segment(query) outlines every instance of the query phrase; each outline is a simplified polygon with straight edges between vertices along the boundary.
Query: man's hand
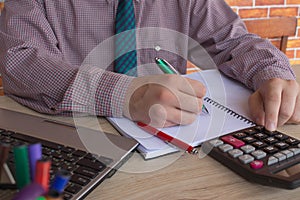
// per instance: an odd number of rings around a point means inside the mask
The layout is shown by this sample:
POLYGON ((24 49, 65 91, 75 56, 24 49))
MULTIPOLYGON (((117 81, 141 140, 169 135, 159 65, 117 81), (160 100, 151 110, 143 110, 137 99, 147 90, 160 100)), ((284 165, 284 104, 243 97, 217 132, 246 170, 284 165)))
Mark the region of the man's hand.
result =
POLYGON ((300 88, 298 83, 294 80, 285 80, 274 78, 263 83, 259 89, 249 97, 249 107, 253 118, 257 124, 264 125, 268 130, 273 131, 278 127, 286 123, 293 123, 300 124, 300 88))
POLYGON ((181 124, 183 125, 192 123, 196 118, 196 116, 202 111, 202 99, 205 94, 205 87, 200 82, 177 75, 159 75, 139 77, 134 79, 129 87, 125 97, 124 114, 126 117, 134 121, 140 121, 156 127, 166 127, 181 124))

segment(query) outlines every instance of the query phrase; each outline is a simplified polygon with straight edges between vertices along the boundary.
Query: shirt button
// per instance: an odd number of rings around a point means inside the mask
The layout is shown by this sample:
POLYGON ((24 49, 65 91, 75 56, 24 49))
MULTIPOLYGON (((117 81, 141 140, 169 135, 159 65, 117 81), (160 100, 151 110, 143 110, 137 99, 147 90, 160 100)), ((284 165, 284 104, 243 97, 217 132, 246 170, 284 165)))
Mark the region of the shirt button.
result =
POLYGON ((161 47, 159 46, 155 46, 155 50, 158 51, 162 50, 161 49, 161 47))

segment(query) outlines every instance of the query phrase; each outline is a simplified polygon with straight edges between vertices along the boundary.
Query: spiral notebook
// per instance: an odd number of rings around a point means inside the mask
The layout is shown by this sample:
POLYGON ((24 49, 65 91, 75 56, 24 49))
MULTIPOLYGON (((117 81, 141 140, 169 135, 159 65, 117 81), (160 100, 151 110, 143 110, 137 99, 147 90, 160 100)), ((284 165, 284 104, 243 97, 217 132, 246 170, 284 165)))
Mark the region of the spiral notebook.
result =
MULTIPOLYGON (((207 93, 204 99, 204 103, 210 114, 203 113, 199 115, 194 123, 184 126, 178 126, 166 128, 161 128, 160 130, 193 146, 197 146, 206 141, 238 130, 254 126, 256 124, 250 120, 250 116, 248 108, 248 98, 252 92, 239 83, 228 78, 223 75, 217 70, 206 70, 190 74, 185 76, 200 81, 207 87, 207 93)), ((164 142, 156 137, 151 135, 138 127, 135 123, 125 118, 107 118, 119 132, 125 136, 133 138, 139 142, 138 149, 146 160, 147 159, 153 158, 178 151, 179 149, 164 142)))

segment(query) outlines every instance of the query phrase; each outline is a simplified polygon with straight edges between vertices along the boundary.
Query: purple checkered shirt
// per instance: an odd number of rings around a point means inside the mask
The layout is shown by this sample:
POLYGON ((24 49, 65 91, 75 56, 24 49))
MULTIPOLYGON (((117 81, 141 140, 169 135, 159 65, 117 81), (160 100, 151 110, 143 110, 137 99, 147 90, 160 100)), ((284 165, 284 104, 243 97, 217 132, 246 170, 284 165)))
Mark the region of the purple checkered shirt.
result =
MULTIPOLYGON (((82 1, 60 0, 11 0, 6 2, 5 8, 0 18, 0 64, 6 96, 7 95, 24 105, 43 113, 54 114, 67 114, 73 111, 94 114, 101 116, 122 116, 122 111, 126 91, 133 77, 110 72, 113 68, 111 63, 106 70, 97 67, 89 66, 78 75, 79 69, 87 55, 99 44, 114 35, 114 28, 116 11, 118 0, 86 0, 82 1)), ((284 79, 295 79, 286 56, 268 42, 248 33, 242 21, 223 0, 134 0, 136 22, 137 28, 154 27, 160 27, 177 31, 190 37, 202 45, 222 72, 231 77, 243 83, 249 88, 256 89, 266 80, 276 77, 284 79)), ((153 62, 155 57, 164 57, 182 73, 186 72, 186 61, 173 53, 152 48, 139 50, 138 55, 138 65, 146 65, 153 62)), ((188 52, 188 58, 193 62, 194 57, 188 52)), ((112 53, 108 51, 103 55, 112 53)))

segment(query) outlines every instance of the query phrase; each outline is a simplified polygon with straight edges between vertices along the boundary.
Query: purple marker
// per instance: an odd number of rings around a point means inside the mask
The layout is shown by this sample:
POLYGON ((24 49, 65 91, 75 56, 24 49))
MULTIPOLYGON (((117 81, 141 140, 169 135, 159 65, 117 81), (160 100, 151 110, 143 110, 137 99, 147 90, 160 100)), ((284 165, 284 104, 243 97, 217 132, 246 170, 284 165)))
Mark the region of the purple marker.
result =
POLYGON ((40 143, 36 143, 36 144, 29 145, 28 150, 29 161, 30 171, 30 177, 32 181, 35 179, 36 163, 38 159, 39 161, 42 157, 42 148, 40 143))
POLYGON ((12 200, 31 200, 36 199, 36 198, 45 194, 45 190, 44 189, 40 184, 33 182, 32 183, 26 186, 22 189, 14 196, 12 200))

